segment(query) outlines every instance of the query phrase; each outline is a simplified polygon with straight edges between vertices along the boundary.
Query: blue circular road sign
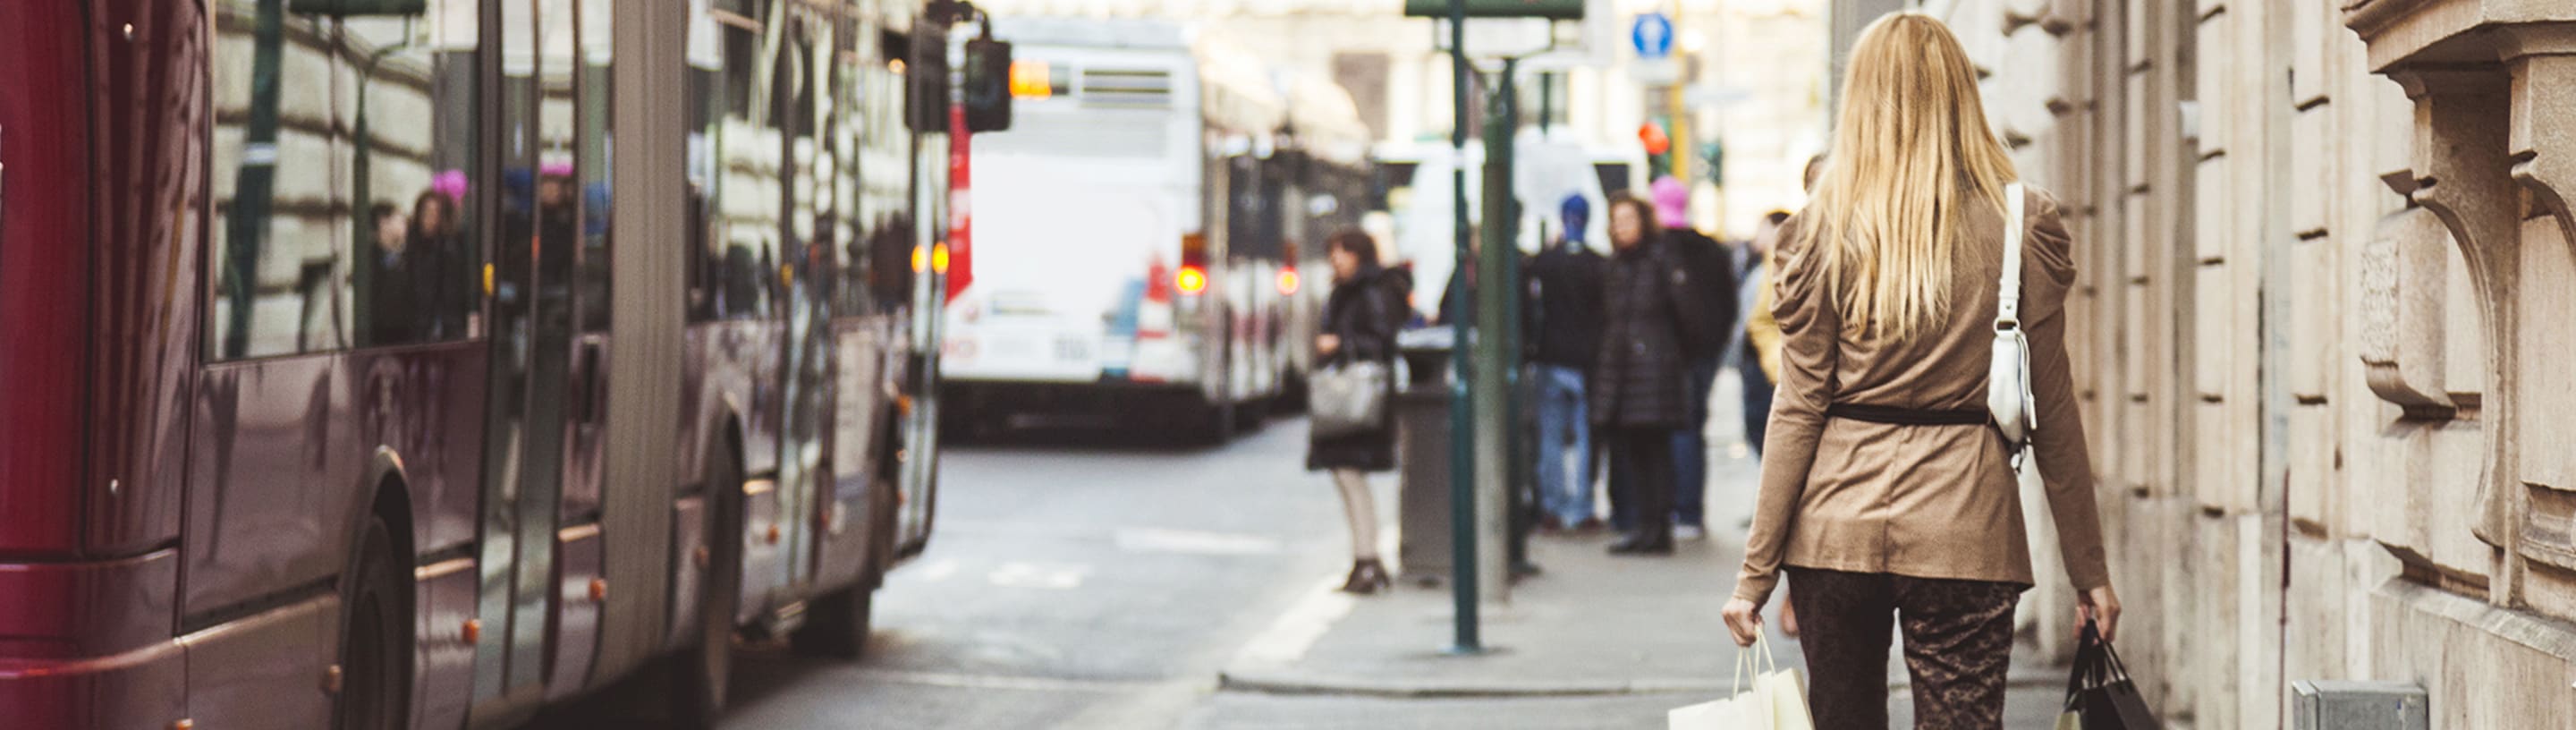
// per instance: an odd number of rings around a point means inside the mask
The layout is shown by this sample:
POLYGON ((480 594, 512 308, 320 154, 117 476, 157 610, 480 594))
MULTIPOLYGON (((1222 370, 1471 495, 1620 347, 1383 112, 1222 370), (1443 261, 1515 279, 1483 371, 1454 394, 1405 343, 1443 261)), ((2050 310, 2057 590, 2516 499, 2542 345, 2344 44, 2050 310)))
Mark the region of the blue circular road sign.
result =
POLYGON ((1675 33, 1671 19, 1660 13, 1645 13, 1637 16, 1632 28, 1632 44, 1640 58, 1654 59, 1669 57, 1673 48, 1675 33))

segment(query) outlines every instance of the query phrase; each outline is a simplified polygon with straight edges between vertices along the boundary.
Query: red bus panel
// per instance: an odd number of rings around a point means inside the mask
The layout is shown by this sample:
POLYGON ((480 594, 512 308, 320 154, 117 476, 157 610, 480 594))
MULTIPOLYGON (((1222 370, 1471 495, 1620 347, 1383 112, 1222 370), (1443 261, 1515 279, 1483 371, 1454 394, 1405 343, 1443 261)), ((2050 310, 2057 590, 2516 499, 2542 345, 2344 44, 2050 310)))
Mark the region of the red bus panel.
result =
POLYGON ((0 67, 11 71, 0 75, 0 202, 0 298, 0 555, 71 552, 79 547, 81 422, 89 260, 86 74, 80 32, 85 18, 76 0, 14 0, 0 3, 0 67))

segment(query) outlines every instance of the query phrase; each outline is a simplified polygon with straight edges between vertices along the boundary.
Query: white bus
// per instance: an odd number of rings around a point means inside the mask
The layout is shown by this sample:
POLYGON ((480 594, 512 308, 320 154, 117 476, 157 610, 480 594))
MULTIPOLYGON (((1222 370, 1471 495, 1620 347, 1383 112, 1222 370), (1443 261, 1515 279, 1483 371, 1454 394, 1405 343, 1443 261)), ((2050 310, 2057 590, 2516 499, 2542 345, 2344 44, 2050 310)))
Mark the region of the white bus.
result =
POLYGON ((1006 132, 977 136, 972 147, 974 206, 994 213, 977 218, 974 278, 947 310, 943 368, 943 425, 963 434, 1008 425, 1015 416, 1106 415, 1140 426, 1218 442, 1262 420, 1276 404, 1292 403, 1309 357, 1306 335, 1320 290, 1300 275, 1300 257, 1319 262, 1322 235, 1355 221, 1364 194, 1366 135, 1346 94, 1330 84, 1284 83, 1265 66, 1176 24, 1155 21, 1040 18, 997 21, 996 34, 1015 43, 1013 127, 1006 132))

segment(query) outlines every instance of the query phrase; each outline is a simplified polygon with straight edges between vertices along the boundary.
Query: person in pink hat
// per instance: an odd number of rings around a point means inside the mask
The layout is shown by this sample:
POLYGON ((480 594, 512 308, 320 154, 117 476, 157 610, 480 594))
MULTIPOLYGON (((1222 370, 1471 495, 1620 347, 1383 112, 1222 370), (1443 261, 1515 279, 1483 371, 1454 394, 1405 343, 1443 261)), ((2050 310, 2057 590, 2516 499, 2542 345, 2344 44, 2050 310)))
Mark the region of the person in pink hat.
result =
POLYGON ((1700 284, 1692 289, 1701 301, 1696 326, 1688 327, 1681 338, 1688 387, 1686 419, 1674 436, 1673 451, 1675 478, 1671 515, 1633 515, 1635 500, 1630 498, 1634 478, 1614 471, 1611 482, 1615 525, 1627 530, 1657 520, 1670 523, 1675 539, 1692 540, 1705 538, 1705 503, 1708 448, 1704 432, 1710 414, 1708 403, 1727 347, 1738 324, 1737 276, 1730 248, 1693 228, 1689 222, 1690 187, 1672 176, 1662 176, 1652 182, 1649 192, 1663 239, 1690 278, 1700 284))

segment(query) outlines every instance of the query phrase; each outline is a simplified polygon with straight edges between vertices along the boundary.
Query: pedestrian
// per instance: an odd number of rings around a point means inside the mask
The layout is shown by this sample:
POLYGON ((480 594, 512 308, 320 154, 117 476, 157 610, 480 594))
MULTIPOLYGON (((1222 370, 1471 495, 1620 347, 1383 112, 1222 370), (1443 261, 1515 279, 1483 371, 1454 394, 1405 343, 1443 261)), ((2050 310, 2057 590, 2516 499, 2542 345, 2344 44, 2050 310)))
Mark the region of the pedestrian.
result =
MULTIPOLYGON (((1393 373, 1397 353, 1396 334, 1409 312, 1402 299, 1412 284, 1403 272, 1381 267, 1376 243, 1365 231, 1346 229, 1332 234, 1326 242, 1334 277, 1334 285, 1323 310, 1322 326, 1314 344, 1319 361, 1331 363, 1377 362, 1393 373)), ((1379 558, 1376 509, 1366 474, 1393 470, 1396 466, 1392 407, 1387 407, 1380 428, 1363 432, 1310 439, 1307 468, 1331 473, 1343 501, 1352 543, 1353 564, 1341 590, 1368 595, 1390 584, 1389 577, 1379 558)), ((1390 376, 1386 398, 1392 400, 1394 385, 1390 376)))
POLYGON ((1608 224, 1614 251, 1605 270, 1602 337, 1586 392, 1595 436, 1609 442, 1615 480, 1626 479, 1626 501, 1633 507, 1634 525, 1609 550, 1617 554, 1668 554, 1673 550, 1672 513, 1677 464, 1674 455, 1675 432, 1686 427, 1692 412, 1685 400, 1692 391, 1684 341, 1712 315, 1701 287, 1669 239, 1654 229, 1655 209, 1648 201, 1624 193, 1611 201, 1608 224))
POLYGON ((2093 494, 2094 482, 2071 378, 2065 300, 2075 276, 2071 239, 2052 196, 2030 189, 2019 220, 2006 215, 2014 166, 1981 111, 1976 72, 1955 37, 1930 15, 1900 11, 1864 29, 1851 55, 1833 157, 1808 207, 1785 223, 1778 237, 1775 313, 1783 338, 1779 388, 1771 418, 1756 517, 1725 621, 1738 644, 1750 645, 1760 632, 1760 611, 1784 569, 1797 607, 1815 725, 1830 730, 1886 727, 1886 652, 1893 622, 1902 627, 1918 728, 2000 728, 2015 602, 2034 581, 2010 449, 1987 418, 1987 388, 2006 226, 2019 226, 2024 246, 2018 327, 2026 332, 2038 428, 2026 455, 2035 456, 2071 583, 2079 590, 2079 618, 2097 621, 2105 638, 2115 635, 2120 607, 2109 581, 2093 494))
POLYGON ((1678 260, 1696 282, 1694 307, 1704 313, 1697 325, 1684 332, 1681 342, 1686 361, 1689 390, 1684 395, 1689 410, 1682 428, 1675 433, 1674 451, 1677 467, 1672 520, 1676 539, 1695 540, 1704 537, 1707 468, 1709 451, 1705 435, 1712 391, 1737 325, 1737 281, 1731 248, 1696 230, 1689 221, 1689 191, 1684 182, 1665 176, 1650 186, 1663 235, 1678 260))
POLYGON ((1745 245, 1737 296, 1745 324, 1735 332, 1736 342, 1730 349, 1741 384, 1741 414, 1746 442, 1758 458, 1761 453, 1778 371, 1779 355, 1779 327, 1769 310, 1771 302, 1769 257, 1775 247, 1779 226, 1792 215, 1787 211, 1775 210, 1764 216, 1754 236, 1745 245))
POLYGON ((1608 261, 1583 240, 1590 206, 1582 194, 1570 195, 1561 203, 1562 238, 1532 259, 1529 274, 1533 290, 1532 377, 1537 387, 1538 488, 1547 526, 1552 529, 1592 530, 1600 526, 1592 498, 1592 441, 1586 401, 1586 371, 1598 357, 1602 320, 1602 279, 1608 261))

